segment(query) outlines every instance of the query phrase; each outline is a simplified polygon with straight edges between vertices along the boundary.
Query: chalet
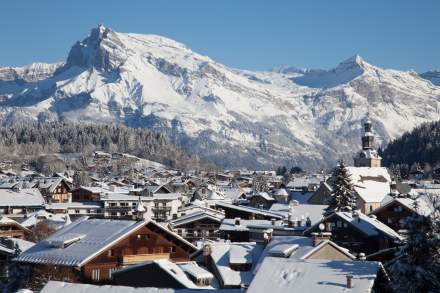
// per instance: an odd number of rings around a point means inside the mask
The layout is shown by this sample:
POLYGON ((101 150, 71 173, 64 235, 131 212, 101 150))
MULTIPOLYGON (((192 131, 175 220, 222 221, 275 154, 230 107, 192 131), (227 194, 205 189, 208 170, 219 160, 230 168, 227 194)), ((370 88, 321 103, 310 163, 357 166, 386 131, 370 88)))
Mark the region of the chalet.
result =
POLYGON ((98 217, 103 217, 103 207, 101 202, 96 202, 78 202, 56 203, 46 204, 45 209, 49 212, 56 214, 69 215, 73 220, 77 218, 85 216, 98 217))
POLYGON ((256 208, 266 209, 270 209, 270 208, 276 201, 274 198, 267 193, 265 192, 258 192, 260 193, 253 194, 249 199, 249 205, 256 208))
POLYGON ((282 219, 285 217, 278 213, 252 207, 239 205, 235 205, 219 201, 216 204, 216 209, 223 210, 225 213, 225 218, 230 219, 240 218, 243 219, 264 219, 268 220, 275 219, 282 219))
POLYGON ((197 248, 176 234, 153 221, 137 221, 82 218, 58 231, 45 240, 40 242, 16 258, 17 262, 31 270, 30 278, 41 276, 50 275, 52 280, 60 280, 72 282, 99 283, 105 283, 110 281, 113 271, 117 269, 147 261, 161 259, 168 259, 172 261, 188 261, 191 255, 197 248))
POLYGON ((433 209, 426 197, 419 197, 419 199, 415 199, 408 197, 396 197, 383 204, 383 205, 374 210, 371 214, 377 217, 378 220, 392 228, 396 231, 407 229, 407 220, 415 213, 420 215, 427 216, 432 213, 433 209), (414 207, 417 200, 417 209, 414 207))
POLYGON ((356 257, 350 253, 344 248, 329 240, 314 236, 310 237, 298 236, 273 236, 271 240, 264 249, 262 259, 257 267, 257 271, 265 257, 274 257, 307 260, 338 260, 351 261, 356 260, 356 257))
POLYGON ((23 188, 38 188, 43 196, 47 202, 69 202, 69 193, 71 189, 70 185, 67 180, 61 177, 39 177, 35 178, 28 182, 23 182, 23 188))
POLYGON ((166 221, 177 217, 178 208, 182 205, 181 198, 181 194, 175 193, 157 194, 153 196, 139 196, 141 197, 125 194, 109 193, 101 195, 101 200, 103 203, 104 213, 104 217, 109 218, 131 218, 131 213, 140 198, 146 210, 147 217, 151 218, 157 221, 166 221))
POLYGON ((204 210, 182 216, 169 222, 174 231, 187 240, 191 242, 195 242, 199 240, 206 239, 215 240, 219 238, 219 228, 224 217, 223 213, 206 209, 204 210))
POLYGON ((109 190, 104 189, 101 187, 91 187, 81 186, 71 191, 73 192, 72 193, 72 202, 96 202, 100 200, 100 195, 102 192, 111 191, 109 190))
POLYGON ((356 253, 363 253, 368 254, 376 252, 382 249, 396 246, 402 242, 403 238, 399 234, 389 227, 376 219, 363 214, 357 211, 351 212, 337 212, 330 215, 308 229, 304 231, 304 235, 309 236, 313 233, 329 233, 324 235, 339 245, 348 249, 356 253))
POLYGON ((137 287, 173 288, 174 289, 211 289, 211 284, 214 278, 214 276, 205 268, 200 266, 194 262, 174 263, 168 260, 155 260, 146 262, 119 270, 113 273, 113 282, 118 285, 137 287))
POLYGON ((147 186, 141 193, 142 195, 147 196, 152 196, 156 194, 162 194, 171 193, 171 190, 165 185, 149 185, 151 186, 147 186))
POLYGON ((225 196, 221 190, 216 186, 212 184, 206 183, 201 185, 195 190, 192 200, 213 201, 220 201, 225 199, 225 196))
POLYGON ((278 236, 285 235, 301 235, 306 227, 305 223, 304 221, 304 226, 290 226, 279 220, 245 220, 238 218, 234 219, 224 219, 219 229, 221 238, 233 242, 265 242, 261 237, 265 233, 278 236))
POLYGON ((27 239, 32 233, 32 231, 27 228, 16 221, 7 217, 3 216, 0 219, 0 237, 6 237, 22 239, 27 239))
POLYGON ((15 191, 8 189, 0 189, 0 214, 7 215, 10 217, 21 217, 25 215, 30 212, 38 211, 44 208, 45 202, 43 197, 38 189, 22 189, 19 191, 15 191))
POLYGON ((332 188, 329 183, 322 181, 316 191, 312 194, 308 200, 309 205, 310 204, 320 204, 318 205, 328 204, 329 201, 332 193, 332 188))

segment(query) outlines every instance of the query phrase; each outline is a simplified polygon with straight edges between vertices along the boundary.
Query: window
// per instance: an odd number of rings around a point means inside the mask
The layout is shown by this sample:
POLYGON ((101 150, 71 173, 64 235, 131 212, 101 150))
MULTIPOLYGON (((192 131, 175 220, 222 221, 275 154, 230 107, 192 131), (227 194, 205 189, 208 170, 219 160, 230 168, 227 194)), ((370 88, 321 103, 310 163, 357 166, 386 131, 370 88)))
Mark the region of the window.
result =
POLYGON ((374 211, 373 210, 373 206, 371 204, 370 206, 370 212, 374 211))
POLYGON ((92 280, 97 281, 101 280, 100 279, 100 269, 93 269, 92 272, 92 280))
POLYGON ((118 269, 116 268, 110 268, 109 271, 109 279, 112 279, 112 273, 118 269))
POLYGON ((81 213, 80 212, 80 210, 76 209, 75 212, 77 214, 81 213))
POLYGON ((108 249, 108 257, 113 257, 114 256, 114 252, 111 248, 109 251, 108 249))
POLYGON ((175 246, 171 246, 170 248, 169 246, 169 253, 175 253, 176 251, 176 247, 175 246))
POLYGON ((336 223, 338 228, 341 228, 342 226, 342 221, 337 221, 336 223))
POLYGON ((145 234, 144 237, 145 240, 149 240, 150 238, 150 234, 145 234))

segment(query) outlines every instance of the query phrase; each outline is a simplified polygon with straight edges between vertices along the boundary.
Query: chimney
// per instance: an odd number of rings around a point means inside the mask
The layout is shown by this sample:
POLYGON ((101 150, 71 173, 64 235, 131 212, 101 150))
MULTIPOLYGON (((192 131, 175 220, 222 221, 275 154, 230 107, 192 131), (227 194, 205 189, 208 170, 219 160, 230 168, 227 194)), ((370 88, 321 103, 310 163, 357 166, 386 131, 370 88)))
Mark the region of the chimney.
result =
POLYGON ((346 278, 346 287, 349 289, 353 288, 353 276, 351 275, 347 275, 346 278))
POLYGON ((264 246, 265 246, 269 243, 271 242, 273 234, 273 229, 268 229, 263 231, 264 246))
POLYGON ((210 244, 205 244, 203 247, 203 257, 204 263, 207 267, 209 264, 209 259, 211 255, 212 251, 212 248, 210 244))
POLYGON ((318 245, 324 241, 330 240, 332 234, 329 232, 316 232, 312 233, 312 242, 314 247, 318 246, 318 245))

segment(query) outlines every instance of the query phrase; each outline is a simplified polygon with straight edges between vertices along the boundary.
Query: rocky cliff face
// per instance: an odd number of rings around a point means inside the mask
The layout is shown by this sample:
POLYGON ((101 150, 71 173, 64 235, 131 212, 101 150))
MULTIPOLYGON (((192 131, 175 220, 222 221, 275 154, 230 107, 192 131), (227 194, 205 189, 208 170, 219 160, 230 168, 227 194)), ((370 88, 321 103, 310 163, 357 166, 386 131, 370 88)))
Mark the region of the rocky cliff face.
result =
POLYGON ((349 157, 360 148, 361 121, 369 111, 379 142, 384 143, 423 122, 439 119, 440 99, 440 87, 415 73, 384 69, 369 64, 359 56, 354 56, 330 70, 312 70, 283 67, 273 71, 259 72, 231 69, 192 51, 182 44, 160 36, 118 33, 99 25, 87 38, 72 47, 66 62, 60 64, 0 69, 0 98, 1 116, 10 123, 20 119, 91 121, 99 123, 116 122, 135 127, 148 127, 165 133, 173 143, 189 152, 212 160, 225 167, 248 167, 253 168, 270 167, 283 163, 300 165, 310 170, 332 165, 339 157, 349 157))

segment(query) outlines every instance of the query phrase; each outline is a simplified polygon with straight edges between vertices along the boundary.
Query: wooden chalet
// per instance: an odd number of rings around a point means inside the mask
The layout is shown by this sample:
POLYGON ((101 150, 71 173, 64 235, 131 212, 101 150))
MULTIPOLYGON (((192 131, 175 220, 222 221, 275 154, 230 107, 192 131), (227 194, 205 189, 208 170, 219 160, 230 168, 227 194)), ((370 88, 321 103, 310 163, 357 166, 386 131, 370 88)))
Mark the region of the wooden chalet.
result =
POLYGON ((327 237, 337 244, 348 249, 352 252, 370 254, 386 248, 394 247, 401 243, 403 239, 400 235, 391 228, 374 218, 363 214, 357 211, 352 212, 337 212, 328 216, 305 231, 304 235, 309 236, 313 233, 328 233, 323 235, 327 237))
POLYGON ((428 204, 428 199, 421 198, 417 200, 417 210, 414 205, 416 200, 408 197, 398 197, 389 201, 380 207, 376 209, 372 212, 372 215, 376 216, 378 220, 392 228, 396 231, 407 229, 407 220, 415 213, 421 215, 427 216, 433 211, 432 207, 428 204))
POLYGON ((204 239, 215 240, 219 237, 219 228, 224 217, 224 215, 218 211, 208 210, 200 211, 183 216, 171 221, 170 224, 177 233, 188 241, 193 242, 204 239))
POLYGON ((0 237, 7 237, 21 239, 27 239, 32 233, 32 231, 20 224, 14 220, 4 216, 0 218, 0 237))
POLYGON ((189 260, 191 254, 196 251, 196 247, 176 234, 153 221, 110 220, 106 219, 92 219, 82 218, 58 231, 47 239, 38 243, 15 259, 18 263, 28 268, 30 272, 29 279, 49 276, 53 280, 61 280, 71 282, 94 283, 108 283, 111 279, 114 270, 147 261, 165 259, 177 262, 189 260))
POLYGON ((267 193, 265 192, 261 192, 251 196, 249 199, 249 205, 256 208, 266 209, 270 209, 270 208, 276 201, 274 198, 267 193))

